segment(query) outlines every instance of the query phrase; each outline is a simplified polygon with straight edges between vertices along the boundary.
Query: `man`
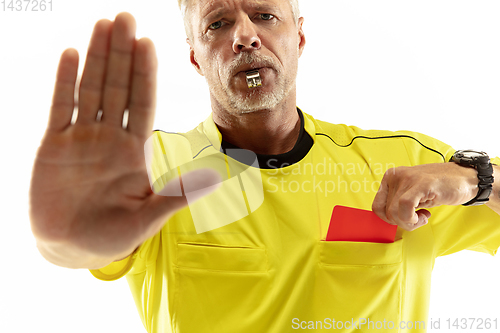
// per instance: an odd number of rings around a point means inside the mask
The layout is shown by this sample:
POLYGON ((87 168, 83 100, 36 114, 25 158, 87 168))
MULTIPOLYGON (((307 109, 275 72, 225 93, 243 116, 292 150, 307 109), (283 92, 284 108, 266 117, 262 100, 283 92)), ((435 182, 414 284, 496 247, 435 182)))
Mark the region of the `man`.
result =
MULTIPOLYGON (((70 124, 79 56, 70 48, 61 57, 49 123, 35 162, 30 193, 30 215, 39 250, 46 259, 59 266, 90 269, 95 276, 108 281, 126 275, 145 327, 151 332, 286 332, 301 328, 365 329, 369 325, 391 328, 403 321, 418 322, 427 320, 430 275, 435 257, 468 248, 494 254, 500 243, 500 182, 479 185, 478 170, 448 162, 455 152, 449 146, 421 134, 406 132, 367 131, 322 122, 295 108, 295 82, 298 60, 306 44, 296 1, 272 0, 194 0, 183 3, 192 65, 208 82, 213 114, 198 127, 183 136, 190 146, 172 154, 171 135, 157 131, 149 141, 154 114, 156 59, 153 44, 145 38, 135 42, 133 17, 123 12, 112 22, 100 20, 94 30, 79 91, 77 122, 70 124), (333 208, 336 204, 373 211, 384 220, 399 227, 393 243, 325 241, 333 208), (183 168, 176 158, 186 149, 194 161, 222 158, 239 160, 230 150, 246 149, 256 153, 263 190, 263 201, 252 208, 254 183, 245 182, 243 172, 235 178, 208 170, 183 173, 180 184, 168 174, 169 169, 183 168), (229 181, 238 178, 248 215, 221 225, 199 224, 195 218, 206 213, 209 223, 229 213, 210 204, 193 209, 196 203, 204 204, 219 192, 212 184, 229 181), (459 205, 477 200, 478 195, 487 204, 473 208, 459 205), (144 166, 144 142, 151 142, 152 151, 144 166), (121 128, 124 109, 129 109, 128 128, 121 128), (179 187, 185 195, 172 195, 179 187)), ((494 176, 499 179, 499 168, 494 165, 494 176)), ((225 207, 239 204, 235 197, 225 207)))

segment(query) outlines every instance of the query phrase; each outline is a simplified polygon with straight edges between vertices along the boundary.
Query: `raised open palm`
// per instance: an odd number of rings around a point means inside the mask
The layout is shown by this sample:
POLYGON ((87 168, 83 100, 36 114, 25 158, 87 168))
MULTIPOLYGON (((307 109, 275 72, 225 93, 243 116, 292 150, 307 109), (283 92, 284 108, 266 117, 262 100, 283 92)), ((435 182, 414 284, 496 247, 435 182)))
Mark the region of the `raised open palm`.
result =
MULTIPOLYGON (((32 229, 37 239, 78 249, 99 257, 119 259, 127 255, 145 240, 160 230, 170 215, 187 204, 185 197, 164 197, 153 194, 149 183, 144 156, 144 143, 151 134, 155 113, 157 60, 153 43, 147 38, 135 40, 135 21, 132 15, 120 12, 114 22, 103 19, 96 23, 91 40, 76 102, 75 95, 78 67, 78 52, 73 49, 65 50, 60 59, 48 125, 35 159, 30 189, 30 214, 32 229), (79 103, 77 122, 71 122, 75 103, 79 103), (125 110, 129 112, 128 125, 125 129, 122 124, 125 110)), ((208 183, 213 183, 214 174, 204 169, 182 177, 194 177, 203 188, 208 183)))

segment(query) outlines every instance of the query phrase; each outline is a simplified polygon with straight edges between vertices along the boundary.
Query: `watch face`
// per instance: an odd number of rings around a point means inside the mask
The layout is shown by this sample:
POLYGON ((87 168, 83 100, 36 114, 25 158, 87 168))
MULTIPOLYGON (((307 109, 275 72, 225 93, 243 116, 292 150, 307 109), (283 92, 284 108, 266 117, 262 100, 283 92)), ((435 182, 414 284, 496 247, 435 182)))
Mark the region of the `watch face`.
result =
POLYGON ((470 166, 475 168, 481 164, 489 164, 490 160, 488 156, 485 152, 479 152, 471 150, 462 150, 456 152, 452 158, 455 162, 464 166, 470 166))
POLYGON ((460 157, 470 158, 474 158, 488 156, 487 154, 483 152, 479 152, 470 150, 463 150, 456 153, 462 154, 461 155, 460 157))

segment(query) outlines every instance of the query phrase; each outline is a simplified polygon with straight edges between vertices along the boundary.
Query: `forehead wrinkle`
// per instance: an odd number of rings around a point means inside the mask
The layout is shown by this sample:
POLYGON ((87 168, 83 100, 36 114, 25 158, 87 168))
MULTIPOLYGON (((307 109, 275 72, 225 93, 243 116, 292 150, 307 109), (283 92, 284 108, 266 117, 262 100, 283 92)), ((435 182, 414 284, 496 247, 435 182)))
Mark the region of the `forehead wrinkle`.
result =
POLYGON ((228 4, 229 6, 228 2, 224 1, 210 1, 200 8, 199 13, 201 18, 204 18, 210 14, 214 13, 214 12, 218 14, 219 15, 227 10, 228 4))
MULTIPOLYGON (((213 0, 208 2, 200 8, 199 12, 201 17, 205 17, 208 15, 213 13, 219 15, 223 14, 227 11, 230 6, 229 1, 221 1, 213 0)), ((270 7, 275 7, 278 5, 269 1, 263 0, 253 0, 249 1, 243 0, 241 3, 241 7, 248 7, 254 10, 261 10, 266 9, 270 7)))
POLYGON ((251 7, 258 9, 262 8, 266 8, 270 6, 275 6, 276 4, 268 2, 270 1, 258 0, 254 0, 253 2, 248 4, 251 7))
POLYGON ((245 1, 243 6, 249 6, 247 7, 255 11, 262 11, 266 10, 270 8, 279 8, 279 4, 273 2, 273 1, 258 0, 254 0, 250 2, 245 1))

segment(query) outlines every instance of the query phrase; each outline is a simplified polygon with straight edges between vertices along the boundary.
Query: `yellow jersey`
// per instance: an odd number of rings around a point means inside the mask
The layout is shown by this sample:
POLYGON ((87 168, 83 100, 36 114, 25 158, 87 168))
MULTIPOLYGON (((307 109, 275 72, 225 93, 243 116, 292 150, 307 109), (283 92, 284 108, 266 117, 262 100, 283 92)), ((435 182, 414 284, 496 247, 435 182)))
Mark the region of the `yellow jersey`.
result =
MULTIPOLYGON (((301 120, 301 133, 295 147, 289 153, 273 156, 257 155, 259 167, 240 161, 235 161, 252 170, 262 186, 249 187, 244 174, 232 183, 232 199, 222 203, 214 199, 206 205, 185 207, 170 218, 159 233, 147 240, 130 257, 90 272, 98 279, 109 281, 126 276, 143 324, 148 332, 205 333, 224 333, 287 332, 336 329, 345 332, 375 330, 391 332, 425 332, 427 327, 431 274, 436 257, 467 249, 495 254, 500 244, 500 216, 486 206, 470 207, 444 206, 432 209, 429 224, 411 232, 398 229, 394 243, 325 241, 334 205, 340 205, 369 210, 385 171, 391 167, 448 162, 455 150, 440 141, 418 133, 403 131, 394 132, 362 129, 351 126, 332 124, 317 120, 297 109, 301 120), (243 207, 228 213, 229 207, 243 207), (206 222, 196 222, 204 216, 208 217, 206 222), (254 198, 249 190, 256 190, 254 198)), ((153 150, 147 170, 156 192, 164 186, 168 169, 166 155, 183 155, 195 160, 236 148, 223 141, 211 115, 194 130, 182 135, 155 131, 153 135, 153 150), (190 145, 170 154, 166 140, 180 140, 179 145, 190 145)))

